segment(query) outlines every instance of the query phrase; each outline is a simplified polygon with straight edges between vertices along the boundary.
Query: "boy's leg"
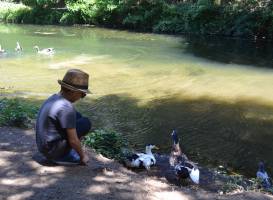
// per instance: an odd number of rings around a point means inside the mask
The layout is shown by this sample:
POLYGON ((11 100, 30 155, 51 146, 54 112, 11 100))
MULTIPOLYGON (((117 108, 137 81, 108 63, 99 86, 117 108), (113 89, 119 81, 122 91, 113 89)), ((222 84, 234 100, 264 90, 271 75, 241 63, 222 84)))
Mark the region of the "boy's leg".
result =
MULTIPOLYGON (((79 140, 80 139, 84 136, 90 131, 91 127, 91 123, 89 119, 85 117, 81 117, 83 116, 81 114, 77 112, 76 115, 77 120, 76 125, 76 129, 79 140)), ((69 149, 71 150, 67 152, 66 155, 61 158, 55 160, 56 163, 61 163, 59 164, 66 163, 80 163, 80 157, 77 152, 73 149, 69 149)))
POLYGON ((86 117, 82 117, 82 115, 81 114, 77 112, 76 130, 77 132, 78 138, 80 139, 87 134, 90 130, 92 126, 92 124, 90 120, 86 117))

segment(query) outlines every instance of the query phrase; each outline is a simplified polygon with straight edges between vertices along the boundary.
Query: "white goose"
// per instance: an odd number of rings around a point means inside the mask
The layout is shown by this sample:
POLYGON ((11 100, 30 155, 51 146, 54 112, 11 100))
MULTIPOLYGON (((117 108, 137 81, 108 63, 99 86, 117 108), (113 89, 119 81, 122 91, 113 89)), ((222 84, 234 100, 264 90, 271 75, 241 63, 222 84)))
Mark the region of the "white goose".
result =
POLYGON ((145 149, 145 153, 136 153, 130 156, 129 155, 125 161, 125 165, 132 168, 139 168, 144 167, 148 170, 150 170, 150 167, 156 164, 156 160, 152 152, 152 149, 157 149, 159 148, 154 145, 150 144, 148 144, 145 149))
POLYGON ((47 48, 40 50, 38 46, 37 45, 32 48, 36 49, 38 54, 47 55, 53 55, 55 53, 54 48, 47 48))
POLYGON ((170 156, 169 162, 170 164, 173 168, 178 179, 185 179, 189 177, 194 183, 199 184, 199 174, 200 174, 199 170, 196 165, 196 164, 189 160, 185 154, 183 154, 180 148, 179 141, 176 131, 177 130, 173 130, 172 134, 171 134, 173 142, 172 150, 170 156))
POLYGON ((18 41, 16 43, 15 51, 19 52, 23 50, 23 49, 20 45, 18 41))
POLYGON ((5 48, 4 50, 0 44, 0 54, 7 52, 5 50, 5 48))

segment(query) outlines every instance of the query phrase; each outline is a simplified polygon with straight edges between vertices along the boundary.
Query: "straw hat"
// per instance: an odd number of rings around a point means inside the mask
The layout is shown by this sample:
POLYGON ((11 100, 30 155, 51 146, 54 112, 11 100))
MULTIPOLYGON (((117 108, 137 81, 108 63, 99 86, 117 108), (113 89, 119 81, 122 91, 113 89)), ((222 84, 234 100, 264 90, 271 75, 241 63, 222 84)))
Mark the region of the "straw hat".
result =
POLYGON ((72 69, 68 70, 63 78, 63 80, 58 80, 58 83, 62 86, 68 89, 75 91, 80 91, 84 93, 91 93, 88 89, 89 75, 86 73, 78 69, 72 69))

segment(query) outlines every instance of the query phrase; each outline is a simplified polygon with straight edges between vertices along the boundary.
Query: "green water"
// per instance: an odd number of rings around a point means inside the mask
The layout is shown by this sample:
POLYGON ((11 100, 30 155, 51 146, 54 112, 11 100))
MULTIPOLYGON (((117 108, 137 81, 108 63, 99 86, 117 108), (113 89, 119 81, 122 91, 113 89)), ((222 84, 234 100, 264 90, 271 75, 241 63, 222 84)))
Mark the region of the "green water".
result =
POLYGON ((220 41, 221 46, 211 46, 215 40, 209 39, 207 43, 189 38, 160 35, 136 33, 87 27, 73 27, 0 25, 0 43, 7 53, 0 55, 0 96, 17 96, 41 100, 58 91, 59 87, 57 80, 62 78, 68 68, 79 68, 89 73, 92 95, 77 104, 77 107, 92 119, 94 128, 110 128, 122 132, 137 149, 142 149, 145 143, 156 143, 164 153, 169 152, 171 143, 170 134, 173 128, 177 128, 184 151, 195 161, 213 165, 224 164, 249 175, 255 175, 258 160, 265 160, 269 167, 269 171, 273 173, 273 149, 272 145, 273 139, 273 70, 270 66, 272 59, 267 51, 263 57, 271 62, 264 62, 261 56, 254 56, 245 52, 252 52, 251 48, 241 49, 236 46, 230 47, 234 41, 220 41), (54 56, 46 56, 38 55, 33 48, 34 44, 42 48, 54 47, 56 52, 54 56), (16 41, 20 42, 24 52, 19 53, 15 52, 16 41))

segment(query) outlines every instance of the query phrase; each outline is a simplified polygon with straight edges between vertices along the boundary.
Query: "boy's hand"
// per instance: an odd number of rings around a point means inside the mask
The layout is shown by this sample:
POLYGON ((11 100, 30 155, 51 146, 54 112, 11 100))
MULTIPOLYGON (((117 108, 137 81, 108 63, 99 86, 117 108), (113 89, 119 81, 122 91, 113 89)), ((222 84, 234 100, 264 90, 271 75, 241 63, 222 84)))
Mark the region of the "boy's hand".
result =
POLYGON ((85 153, 83 153, 83 157, 81 159, 81 165, 87 165, 87 164, 89 160, 89 158, 87 154, 85 153))

